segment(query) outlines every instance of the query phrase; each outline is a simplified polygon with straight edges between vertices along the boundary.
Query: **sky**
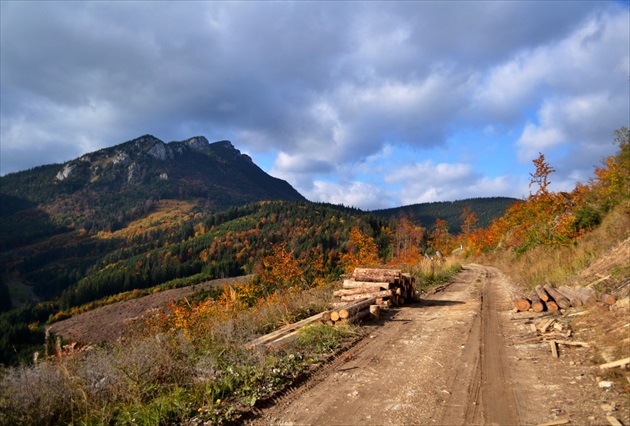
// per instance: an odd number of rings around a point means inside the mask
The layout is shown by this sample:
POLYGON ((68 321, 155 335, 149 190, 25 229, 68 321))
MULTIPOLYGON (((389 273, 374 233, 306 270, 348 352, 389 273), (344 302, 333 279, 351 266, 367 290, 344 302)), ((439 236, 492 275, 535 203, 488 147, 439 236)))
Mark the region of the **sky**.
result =
POLYGON ((550 178, 552 191, 571 190, 578 181, 586 182, 604 157, 615 153, 614 130, 630 125, 630 1, 492 1, 316 2, 158 1, 38 2, 2 0, 0 6, 0 175, 63 161, 148 134, 170 143, 201 135, 211 141, 228 140, 270 175, 286 180, 309 200, 342 204, 368 210, 428 202, 493 196, 528 197, 533 161, 541 152, 556 171, 550 178))

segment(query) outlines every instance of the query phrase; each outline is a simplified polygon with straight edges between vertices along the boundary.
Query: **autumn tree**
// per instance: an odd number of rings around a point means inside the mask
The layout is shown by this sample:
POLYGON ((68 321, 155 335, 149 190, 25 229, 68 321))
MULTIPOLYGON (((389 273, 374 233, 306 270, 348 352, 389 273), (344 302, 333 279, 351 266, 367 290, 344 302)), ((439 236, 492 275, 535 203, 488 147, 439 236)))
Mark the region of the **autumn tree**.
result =
POLYGON ((412 264, 418 262, 422 256, 422 245, 424 242, 424 228, 416 225, 407 218, 403 216, 398 221, 393 235, 394 253, 394 257, 390 263, 401 263, 412 264))
POLYGON ((341 255, 341 262, 346 272, 352 272, 356 267, 374 265, 379 263, 378 253, 378 249, 377 245, 372 237, 366 234, 362 233, 358 226, 354 226, 351 230, 349 240, 346 246, 347 251, 341 255))
POLYGON ((530 190, 530 198, 536 198, 538 199, 549 196, 548 188, 551 182, 549 180, 549 175, 555 171, 545 159, 545 155, 539 152, 539 157, 533 160, 535 167, 535 172, 530 174, 531 180, 529 186, 531 190, 533 186, 537 187, 535 194, 532 194, 530 190))
POLYGON ((596 177, 592 182, 597 196, 599 197, 603 204, 604 209, 608 209, 617 203, 622 199, 630 196, 630 129, 623 127, 615 131, 615 137, 614 144, 619 145, 619 151, 615 154, 604 159, 602 166, 596 168, 594 172, 596 177))
POLYGON ((297 287, 301 286, 304 282, 304 274, 298 262, 294 257, 292 252, 288 252, 284 244, 278 244, 272 246, 272 253, 266 256, 261 259, 257 273, 259 282, 268 292, 278 289, 283 289, 297 287))
POLYGON ((431 232, 430 237, 430 245, 435 251, 439 251, 445 254, 449 251, 451 244, 451 236, 449 232, 449 228, 448 223, 444 220, 437 217, 433 232, 431 232))

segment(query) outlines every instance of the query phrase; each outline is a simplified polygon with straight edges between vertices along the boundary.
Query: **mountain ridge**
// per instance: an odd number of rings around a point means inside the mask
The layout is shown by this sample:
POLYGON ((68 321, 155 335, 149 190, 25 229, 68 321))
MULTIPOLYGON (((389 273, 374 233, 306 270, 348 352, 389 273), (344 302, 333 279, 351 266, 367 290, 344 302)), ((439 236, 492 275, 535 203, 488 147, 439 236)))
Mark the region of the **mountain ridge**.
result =
POLYGON ((149 200, 172 199, 197 199, 202 209, 206 211, 218 211, 231 207, 264 200, 307 201, 304 197, 287 182, 269 175, 256 165, 248 155, 241 153, 228 139, 210 143, 204 136, 195 136, 182 141, 166 142, 147 134, 126 142, 92 152, 60 164, 45 165, 0 177, 0 194, 13 208, 3 209, 3 215, 12 214, 30 203, 35 203, 48 214, 65 219, 65 224, 73 227, 96 230, 117 227, 146 213, 145 203, 149 200))

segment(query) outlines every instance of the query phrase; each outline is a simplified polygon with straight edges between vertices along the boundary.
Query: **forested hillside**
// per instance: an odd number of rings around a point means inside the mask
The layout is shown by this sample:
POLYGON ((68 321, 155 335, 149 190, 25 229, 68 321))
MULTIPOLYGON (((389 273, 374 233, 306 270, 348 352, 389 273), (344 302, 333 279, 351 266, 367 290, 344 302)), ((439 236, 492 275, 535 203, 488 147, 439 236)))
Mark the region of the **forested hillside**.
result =
POLYGON ((42 343, 45 321, 54 321, 100 304, 142 294, 142 290, 184 286, 212 279, 258 273, 264 264, 263 259, 280 249, 301 266, 305 288, 318 282, 336 279, 349 266, 348 259, 356 253, 374 248, 378 262, 406 263, 439 249, 445 251, 456 241, 453 237, 467 213, 476 212, 480 224, 503 213, 511 199, 483 199, 449 203, 434 203, 371 213, 341 206, 308 202, 287 183, 267 175, 227 141, 211 143, 201 137, 166 144, 151 136, 143 137, 89 154, 61 165, 49 165, 0 177, 1 216, 0 239, 0 296, 10 294, 0 306, 0 350, 0 362, 14 362, 22 356, 27 357, 29 345, 42 343))
POLYGON ((373 214, 388 218, 395 218, 404 216, 415 223, 428 229, 434 226, 437 218, 439 218, 447 223, 451 234, 457 234, 461 233, 464 222, 462 215, 463 208, 467 208, 470 212, 474 213, 477 219, 477 226, 481 228, 487 227, 495 219, 500 217, 511 205, 521 200, 507 197, 493 197, 489 198, 474 198, 449 202, 436 202, 416 204, 394 208, 371 211, 373 214))

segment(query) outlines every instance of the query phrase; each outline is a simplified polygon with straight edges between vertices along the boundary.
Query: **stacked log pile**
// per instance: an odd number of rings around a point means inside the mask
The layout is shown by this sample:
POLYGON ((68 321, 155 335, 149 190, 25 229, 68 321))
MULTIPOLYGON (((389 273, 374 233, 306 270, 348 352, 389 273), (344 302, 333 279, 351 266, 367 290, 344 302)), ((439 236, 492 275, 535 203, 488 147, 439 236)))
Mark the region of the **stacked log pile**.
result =
POLYGON ((550 285, 539 286, 539 285, 530 293, 529 297, 521 296, 517 297, 514 301, 515 311, 526 311, 531 310, 535 312, 551 311, 551 312, 572 307, 578 307, 584 305, 594 305, 600 303, 607 305, 612 305, 616 303, 616 298, 610 294, 603 292, 598 293, 591 288, 582 286, 577 286, 573 288, 567 286, 563 286, 556 288, 550 285))
POLYGON ((367 298, 376 298, 376 304, 382 306, 399 306, 403 304, 418 301, 418 298, 415 286, 415 278, 408 274, 404 274, 398 269, 356 268, 351 279, 344 280, 343 289, 333 292, 336 299, 336 306, 342 306, 350 302, 367 298))
POLYGON ((333 292, 336 299, 334 309, 313 316, 293 324, 281 328, 273 332, 255 339, 247 344, 247 348, 265 347, 272 349, 281 348, 296 339, 300 329, 305 326, 319 321, 330 326, 356 322, 367 317, 379 319, 381 307, 396 306, 419 300, 415 285, 415 278, 396 269, 356 268, 351 279, 344 280, 343 289, 333 292))

